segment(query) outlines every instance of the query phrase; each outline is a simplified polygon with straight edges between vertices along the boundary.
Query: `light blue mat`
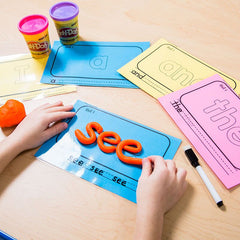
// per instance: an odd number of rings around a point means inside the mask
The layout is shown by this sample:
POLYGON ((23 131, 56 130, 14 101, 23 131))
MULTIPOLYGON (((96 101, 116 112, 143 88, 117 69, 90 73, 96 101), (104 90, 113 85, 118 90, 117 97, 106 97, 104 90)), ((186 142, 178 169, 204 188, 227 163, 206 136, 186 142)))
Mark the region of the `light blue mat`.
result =
POLYGON ((160 155, 167 159, 173 158, 181 142, 181 140, 130 120, 103 110, 78 100, 74 106, 74 110, 77 114, 71 119, 65 120, 69 123, 69 128, 60 134, 47 141, 39 150, 35 155, 41 159, 99 186, 123 197, 131 201, 136 202, 136 191, 137 185, 141 172, 141 167, 139 166, 126 164, 119 160, 115 152, 107 154, 101 151, 96 143, 89 145, 81 145, 74 134, 75 129, 80 129, 87 137, 86 126, 89 122, 97 122, 102 126, 104 131, 113 131, 119 134, 122 140, 129 139, 133 139, 139 141, 143 148, 141 152, 137 154, 124 153, 125 155, 143 158, 152 155, 160 155))
POLYGON ((117 72, 118 69, 140 54, 150 46, 150 42, 88 42, 80 41, 72 45, 62 45, 59 41, 55 41, 52 48, 51 52, 41 79, 41 83, 54 84, 72 84, 76 85, 99 86, 111 87, 134 88, 139 88, 117 72))

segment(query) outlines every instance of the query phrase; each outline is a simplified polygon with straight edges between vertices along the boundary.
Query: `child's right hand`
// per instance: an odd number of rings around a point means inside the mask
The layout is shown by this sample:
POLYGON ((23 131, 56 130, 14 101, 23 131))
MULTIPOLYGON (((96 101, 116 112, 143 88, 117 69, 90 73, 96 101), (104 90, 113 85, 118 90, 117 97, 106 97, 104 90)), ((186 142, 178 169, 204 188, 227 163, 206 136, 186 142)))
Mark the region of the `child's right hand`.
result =
POLYGON ((185 191, 187 187, 187 183, 185 179, 187 172, 183 169, 177 168, 173 160, 165 160, 159 156, 151 156, 143 159, 142 172, 141 177, 139 178, 137 190, 137 217, 136 224, 135 239, 140 240, 150 240, 161 239, 164 215, 169 209, 173 207, 175 203, 179 200, 185 191))
POLYGON ((178 201, 185 191, 187 187, 187 183, 185 180, 187 173, 185 169, 176 168, 175 162, 172 160, 165 160, 159 156, 151 156, 144 159, 143 158, 142 173, 138 183, 137 194, 137 202, 140 207, 147 207, 149 211, 160 212, 164 214, 178 201))

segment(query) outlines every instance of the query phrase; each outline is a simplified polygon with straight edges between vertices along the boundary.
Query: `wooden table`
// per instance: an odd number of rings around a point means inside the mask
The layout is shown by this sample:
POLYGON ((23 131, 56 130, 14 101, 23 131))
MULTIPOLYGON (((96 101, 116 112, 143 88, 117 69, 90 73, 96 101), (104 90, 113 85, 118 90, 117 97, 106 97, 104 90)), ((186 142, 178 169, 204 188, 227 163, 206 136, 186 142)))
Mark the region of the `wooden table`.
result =
MULTIPOLYGON (((33 156, 37 149, 23 153, 13 161, 0 176, 0 229, 19 239, 26 240, 32 239, 37 240, 80 240, 120 240, 131 239, 133 234, 136 214, 136 205, 129 201, 42 161, 38 160, 33 156)), ((235 78, 239 78, 240 60, 240 2, 233 0, 186 1, 176 0, 163 1, 155 0, 121 0, 117 1, 105 0, 80 0, 75 2, 79 5, 80 11, 79 17, 80 35, 83 40, 96 41, 149 41, 153 43, 161 38, 165 38, 195 56, 235 78)), ((226 207, 222 209, 217 208, 214 202, 197 174, 187 161, 180 146, 174 159, 177 166, 186 168, 188 172, 187 178, 189 185, 187 192, 174 208, 165 215, 163 239, 186 240, 198 239, 233 240, 239 239, 240 233, 240 195, 239 186, 227 191, 201 158, 200 160, 203 168, 222 198, 226 207)), ((91 87, 79 87, 77 92, 69 94, 36 100, 26 101, 25 105, 28 112, 45 102, 53 102, 60 99, 66 104, 73 103, 79 99, 179 138, 183 140, 182 146, 189 143, 185 137, 163 110, 156 100, 139 89, 131 89, 91 87)), ((48 14, 49 8, 57 1, 45 0, 39 1, 17 0, 1 1, 1 7, 0 56, 28 52, 24 39, 17 29, 17 23, 24 16, 36 13, 48 16, 50 23, 49 27, 51 42, 58 39, 54 25, 48 14)), ((11 132, 5 130, 0 132, 1 140, 11 132)))

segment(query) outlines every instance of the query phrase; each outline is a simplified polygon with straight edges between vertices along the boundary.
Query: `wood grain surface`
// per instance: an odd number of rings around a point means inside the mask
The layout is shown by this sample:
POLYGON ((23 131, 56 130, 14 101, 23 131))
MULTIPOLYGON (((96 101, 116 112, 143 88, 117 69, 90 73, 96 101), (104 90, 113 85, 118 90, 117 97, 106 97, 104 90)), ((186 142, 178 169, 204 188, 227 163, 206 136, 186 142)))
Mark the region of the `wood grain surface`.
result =
MULTIPOLYGON (((38 149, 34 149, 23 153, 11 162, 0 177, 0 229, 21 240, 125 240, 132 239, 135 224, 136 210, 135 204, 73 175, 35 158, 34 154, 38 149)), ((121 0, 117 1, 107 0, 80 0, 75 2, 79 7, 79 28, 81 39, 91 41, 149 41, 154 44, 158 39, 164 38, 202 60, 235 78, 239 80, 240 58, 240 0, 210 0, 206 1, 170 0, 166 1, 158 0, 121 0)), ((189 142, 161 107, 156 100, 139 89, 132 89, 89 87, 79 87, 77 92, 58 96, 24 102, 28 113, 40 104, 61 100, 66 104, 73 103, 78 99, 146 125, 158 130, 182 139, 183 141, 174 159, 177 166, 186 168, 188 172, 187 178, 189 185, 186 193, 173 209, 165 215, 163 240, 195 240, 199 239, 224 240, 238 240, 240 235, 240 190, 238 186, 228 191, 200 157, 200 163, 224 202, 226 208, 220 209, 215 204, 199 176, 185 158, 182 147, 189 142)), ((42 0, 0 0, 0 20, 1 24, 0 39, 0 56, 29 52, 25 42, 17 27, 18 21, 24 16, 36 13, 45 15, 50 19, 49 31, 51 42, 58 39, 55 27, 49 15, 49 8, 58 1, 42 0)), ((14 129, 5 129, 0 131, 0 139, 6 137, 14 129)))

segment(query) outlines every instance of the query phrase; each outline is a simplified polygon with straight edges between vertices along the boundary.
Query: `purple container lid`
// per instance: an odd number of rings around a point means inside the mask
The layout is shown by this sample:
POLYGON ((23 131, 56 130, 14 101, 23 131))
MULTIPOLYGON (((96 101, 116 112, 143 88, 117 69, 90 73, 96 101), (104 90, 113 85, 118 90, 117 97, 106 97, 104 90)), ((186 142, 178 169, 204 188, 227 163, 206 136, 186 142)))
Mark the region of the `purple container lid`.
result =
POLYGON ((51 7, 49 11, 51 18, 57 21, 67 21, 72 19, 77 16, 79 12, 79 8, 78 7, 75 3, 69 2, 59 2, 51 7))

